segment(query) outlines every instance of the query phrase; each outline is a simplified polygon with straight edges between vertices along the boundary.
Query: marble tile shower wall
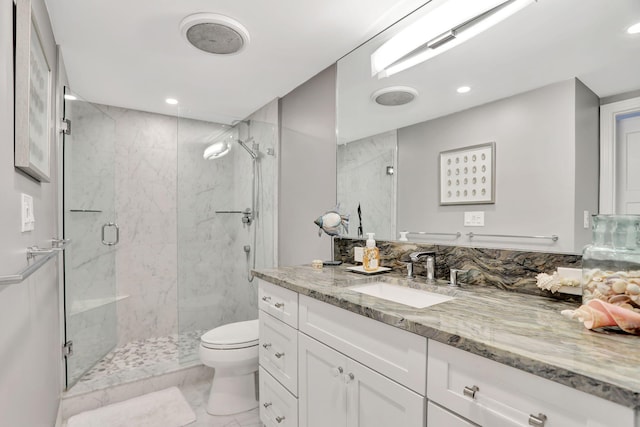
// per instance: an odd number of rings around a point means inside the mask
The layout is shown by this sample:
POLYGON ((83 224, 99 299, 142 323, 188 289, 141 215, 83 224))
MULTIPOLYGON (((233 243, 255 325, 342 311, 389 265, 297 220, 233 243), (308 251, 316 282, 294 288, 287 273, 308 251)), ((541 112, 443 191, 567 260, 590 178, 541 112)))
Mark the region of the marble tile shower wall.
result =
POLYGON ((257 297, 255 284, 248 283, 248 261, 252 259, 244 252, 244 246, 249 244, 256 253, 256 266, 269 267, 274 265, 274 204, 277 158, 265 154, 268 149, 277 149, 277 102, 273 101, 252 115, 248 132, 245 126, 239 126, 239 138, 246 142, 250 136, 259 144, 261 153, 257 171, 260 182, 256 191, 258 196, 256 221, 250 227, 243 225, 239 214, 216 214, 215 211, 240 211, 251 207, 252 159, 239 145, 235 145, 226 157, 216 160, 204 160, 202 154, 211 139, 212 129, 205 123, 179 119, 178 129, 178 265, 180 333, 209 329, 228 322, 257 318, 257 297), (254 226, 258 235, 254 249, 252 234, 254 226))
MULTIPOLYGON (((491 286, 506 290, 530 294, 550 296, 549 292, 537 289, 535 276, 540 272, 551 273, 558 267, 581 268, 581 255, 497 249, 491 249, 392 241, 377 241, 380 252, 382 266, 390 267, 399 272, 406 272, 406 264, 409 260, 409 253, 416 251, 436 251, 436 268, 435 275, 437 279, 448 280, 450 268, 469 270, 466 274, 460 277, 460 281, 468 285, 491 286)), ((353 264, 353 247, 366 245, 363 239, 335 238, 334 259, 353 264)), ((417 265, 415 271, 417 275, 427 276, 421 265, 417 265)))
POLYGON ((337 199, 340 204, 340 211, 344 214, 350 214, 351 220, 348 237, 357 237, 358 222, 357 207, 361 204, 363 231, 375 230, 378 238, 393 238, 394 230, 391 224, 395 224, 396 189, 396 174, 388 175, 386 171, 386 166, 392 166, 397 171, 397 130, 387 132, 337 146, 337 199))
POLYGON ((103 105, 104 110, 116 121, 116 157, 115 161, 117 221, 120 227, 120 241, 116 251, 116 279, 118 294, 130 296, 118 303, 118 337, 120 345, 136 340, 178 333, 177 304, 177 276, 176 257, 177 245, 176 222, 176 147, 177 135, 176 118, 155 114, 103 105))

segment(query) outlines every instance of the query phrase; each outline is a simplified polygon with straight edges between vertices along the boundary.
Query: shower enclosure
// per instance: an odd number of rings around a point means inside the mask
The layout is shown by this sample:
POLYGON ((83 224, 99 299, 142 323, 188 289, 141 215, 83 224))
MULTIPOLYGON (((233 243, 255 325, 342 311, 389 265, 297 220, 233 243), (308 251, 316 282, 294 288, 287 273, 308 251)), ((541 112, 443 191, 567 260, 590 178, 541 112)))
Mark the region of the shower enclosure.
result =
POLYGON ((256 285, 248 280, 248 268, 255 264, 258 268, 276 265, 274 247, 277 165, 274 154, 278 143, 277 101, 270 103, 234 127, 198 120, 162 115, 94 104, 79 99, 65 101, 65 117, 71 121, 71 133, 64 138, 64 237, 74 239, 73 249, 65 257, 65 299, 66 341, 73 341, 73 352, 67 359, 67 389, 89 391, 182 369, 199 363, 196 350, 201 332, 223 324, 257 317, 256 285), (205 160, 203 151, 220 135, 231 135, 242 142, 252 140, 257 144, 255 161, 241 145, 233 146, 227 156, 217 160, 205 160), (242 212, 248 208, 253 209, 251 225, 243 221, 244 214, 219 212, 242 212))

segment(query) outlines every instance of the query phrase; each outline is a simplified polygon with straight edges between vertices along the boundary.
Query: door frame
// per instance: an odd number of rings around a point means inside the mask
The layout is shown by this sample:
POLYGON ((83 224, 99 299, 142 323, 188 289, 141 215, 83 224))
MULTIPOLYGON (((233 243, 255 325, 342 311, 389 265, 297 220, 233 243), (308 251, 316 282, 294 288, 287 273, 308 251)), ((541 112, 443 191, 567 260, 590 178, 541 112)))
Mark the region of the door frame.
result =
POLYGON ((640 96, 626 100, 605 104, 600 107, 600 179, 599 214, 614 214, 616 210, 616 148, 617 128, 616 124, 619 116, 636 112, 640 112, 640 96))

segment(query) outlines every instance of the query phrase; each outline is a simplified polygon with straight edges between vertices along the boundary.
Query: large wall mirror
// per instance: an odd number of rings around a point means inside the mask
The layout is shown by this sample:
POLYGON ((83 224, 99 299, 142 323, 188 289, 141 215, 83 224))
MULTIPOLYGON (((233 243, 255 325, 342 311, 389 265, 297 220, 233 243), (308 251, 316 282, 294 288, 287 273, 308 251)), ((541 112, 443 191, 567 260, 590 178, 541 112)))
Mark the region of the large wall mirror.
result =
MULTIPOLYGON (((589 216, 598 212, 599 112, 600 104, 640 95, 640 34, 630 34, 626 29, 640 21, 640 3, 636 0, 570 0, 506 1, 507 5, 525 3, 524 7, 492 27, 449 49, 452 32, 430 40, 432 53, 429 59, 400 71, 392 67, 380 71, 371 60, 400 33, 421 25, 448 2, 433 0, 338 61, 337 131, 338 135, 338 200, 342 210, 351 215, 350 237, 355 237, 360 223, 364 232, 375 232, 378 239, 397 240, 401 231, 409 231, 409 240, 434 243, 572 253, 578 253, 591 239, 589 216), (440 167, 440 153, 491 143, 495 146, 493 203, 441 204, 440 184, 448 181, 440 167)), ((450 183, 454 191, 473 191, 470 175, 464 176, 464 165, 450 183)))

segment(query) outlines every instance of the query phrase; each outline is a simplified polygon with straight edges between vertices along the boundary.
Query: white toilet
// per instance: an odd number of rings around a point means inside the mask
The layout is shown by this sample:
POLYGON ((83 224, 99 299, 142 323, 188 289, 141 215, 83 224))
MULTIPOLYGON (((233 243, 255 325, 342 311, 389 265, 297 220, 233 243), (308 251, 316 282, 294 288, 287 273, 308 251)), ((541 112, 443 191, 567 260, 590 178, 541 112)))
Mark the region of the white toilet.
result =
POLYGON ((214 375, 207 408, 207 412, 212 415, 230 415, 250 410, 259 406, 256 399, 255 376, 258 369, 258 319, 228 324, 215 328, 202 335, 199 350, 199 357, 203 364, 215 369, 214 375))

